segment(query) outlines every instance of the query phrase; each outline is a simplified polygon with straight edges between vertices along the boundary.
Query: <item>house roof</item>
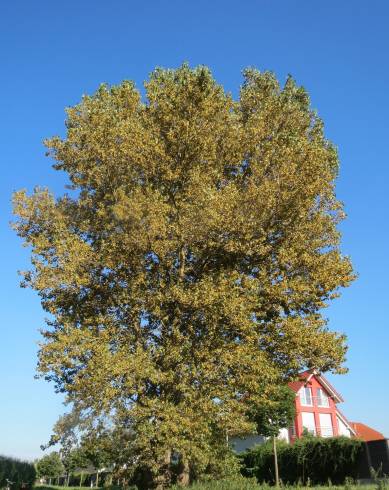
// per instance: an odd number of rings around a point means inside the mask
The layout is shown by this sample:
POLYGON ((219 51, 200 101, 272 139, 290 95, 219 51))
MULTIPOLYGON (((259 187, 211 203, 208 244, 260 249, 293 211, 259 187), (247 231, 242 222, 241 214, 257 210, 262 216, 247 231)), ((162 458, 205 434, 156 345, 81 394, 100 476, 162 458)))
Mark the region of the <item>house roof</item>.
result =
POLYGON ((356 436, 362 439, 367 442, 369 441, 380 440, 385 439, 385 436, 381 433, 370 427, 365 424, 357 422, 351 422, 350 424, 353 428, 356 434, 356 436))
POLYGON ((289 387, 297 393, 301 387, 307 384, 314 375, 317 380, 329 394, 333 398, 336 403, 339 403, 344 401, 341 395, 335 389, 331 384, 324 376, 324 375, 315 370, 309 370, 302 372, 299 376, 299 380, 295 381, 289 383, 289 387))

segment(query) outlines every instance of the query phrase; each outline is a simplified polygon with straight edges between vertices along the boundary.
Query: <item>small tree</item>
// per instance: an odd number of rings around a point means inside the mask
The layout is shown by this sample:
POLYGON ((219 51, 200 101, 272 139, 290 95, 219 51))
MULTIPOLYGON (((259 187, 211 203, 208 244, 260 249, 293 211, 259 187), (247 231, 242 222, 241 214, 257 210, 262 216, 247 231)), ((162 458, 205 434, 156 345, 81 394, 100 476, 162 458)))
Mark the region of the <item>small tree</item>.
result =
POLYGON ((112 440, 109 432, 96 430, 96 431, 85 436, 82 441, 82 451, 86 458, 94 467, 96 471, 96 486, 99 486, 99 473, 103 468, 111 463, 112 459, 112 440))
POLYGON ((58 452, 53 452, 49 454, 42 457, 37 463, 37 473, 39 477, 48 478, 50 483, 52 478, 58 478, 63 475, 64 471, 64 466, 61 460, 60 456, 58 452))
POLYGON ((280 386, 275 388, 270 402, 254 409, 252 416, 256 423, 258 433, 264 436, 273 438, 274 463, 275 471, 275 478, 276 486, 279 486, 279 477, 277 451, 276 439, 281 429, 289 427, 295 416, 295 393, 287 386, 280 386))
MULTIPOLYGON (((70 475, 77 469, 85 469, 88 465, 88 459, 84 451, 80 448, 74 448, 64 454, 63 460, 63 464, 66 472, 67 478, 67 485, 69 485, 70 475)), ((82 478, 82 474, 80 477, 80 483, 82 478)))
POLYGON ((87 464, 82 452, 78 447, 78 438, 77 427, 80 421, 79 412, 76 407, 73 407, 72 411, 61 416, 54 426, 53 434, 47 444, 40 447, 43 450, 56 445, 61 445, 60 454, 60 458, 62 462, 66 476, 66 482, 68 486, 71 473, 78 467, 82 467, 87 464))

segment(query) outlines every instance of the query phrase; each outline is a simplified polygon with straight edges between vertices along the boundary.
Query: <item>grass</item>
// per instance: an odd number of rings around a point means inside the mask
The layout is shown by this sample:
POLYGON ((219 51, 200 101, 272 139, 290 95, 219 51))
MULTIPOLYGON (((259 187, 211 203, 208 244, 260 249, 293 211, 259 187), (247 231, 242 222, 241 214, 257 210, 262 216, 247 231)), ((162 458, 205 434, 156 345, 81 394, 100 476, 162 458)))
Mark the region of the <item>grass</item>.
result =
MULTIPOLYGON (((241 478, 236 478, 238 479, 200 482, 195 483, 190 486, 190 490, 273 490, 276 488, 265 484, 258 484, 255 479, 241 478)), ((337 485, 329 486, 311 486, 307 487, 301 486, 283 486, 282 489, 287 490, 377 490, 377 486, 373 485, 354 485, 346 484, 348 485, 336 486, 337 485)), ((183 487, 173 486, 171 490, 182 490, 183 487)), ((389 490, 389 486, 385 488, 389 490)))
MULTIPOLYGON (((190 490, 274 490, 274 487, 258 484, 254 479, 238 478, 236 479, 228 480, 197 482, 189 486, 190 490)), ((378 485, 351 485, 338 486, 312 486, 308 487, 298 486, 281 487, 286 490, 378 490, 378 485)), ((34 488, 41 490, 91 490, 90 487, 81 487, 77 486, 71 487, 66 487, 54 485, 38 485, 34 488)), ((182 487, 174 486, 170 490, 182 490, 182 487)), ((129 486, 126 490, 131 490, 136 487, 129 486)), ((111 488, 117 489, 118 487, 107 487, 107 490, 111 490, 111 488)), ((96 490, 96 486, 92 488, 96 490)))
MULTIPOLYGON (((273 490, 276 488, 265 485, 261 485, 255 482, 242 482, 220 481, 209 481, 211 482, 195 483, 190 486, 190 490, 262 490, 273 490)), ((366 490, 376 490, 378 487, 371 485, 346 485, 342 486, 333 486, 329 487, 325 486, 313 486, 307 487, 297 486, 281 487, 282 489, 289 490, 366 490)), ((182 490, 182 487, 174 486, 170 490, 182 490)))
MULTIPOLYGON (((67 487, 58 485, 54 485, 42 484, 43 485, 37 484, 34 488, 38 490, 87 490, 91 490, 90 486, 71 486, 67 487)), ((96 487, 92 487, 95 489, 96 490, 96 487)))
MULTIPOLYGON (((257 484, 255 480, 243 478, 240 478, 235 480, 227 480, 200 482, 195 483, 190 486, 190 490, 258 490, 262 487, 257 484)), ((174 486, 173 485, 172 490, 182 490, 182 487, 174 486)), ((267 488, 270 490, 270 487, 267 488)))

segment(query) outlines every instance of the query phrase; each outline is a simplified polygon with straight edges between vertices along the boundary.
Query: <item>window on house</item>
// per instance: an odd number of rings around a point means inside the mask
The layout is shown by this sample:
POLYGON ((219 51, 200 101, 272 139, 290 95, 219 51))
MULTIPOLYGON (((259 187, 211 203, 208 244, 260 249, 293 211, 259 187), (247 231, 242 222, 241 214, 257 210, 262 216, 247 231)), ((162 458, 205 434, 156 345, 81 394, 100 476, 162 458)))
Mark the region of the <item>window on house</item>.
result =
POLYGON ((316 429, 315 422, 314 413, 310 412, 302 412, 302 425, 304 429, 308 430, 309 433, 316 435, 316 429))
POLYGON ((326 414, 321 413, 319 414, 320 430, 320 435, 323 437, 331 437, 333 436, 333 432, 332 419, 331 414, 326 414))
POLYGON ((329 399, 327 395, 324 390, 319 388, 317 391, 317 403, 319 407, 329 407, 329 399))
POLYGON ((300 399, 301 405, 306 406, 313 406, 312 391, 310 387, 304 387, 300 389, 300 399))

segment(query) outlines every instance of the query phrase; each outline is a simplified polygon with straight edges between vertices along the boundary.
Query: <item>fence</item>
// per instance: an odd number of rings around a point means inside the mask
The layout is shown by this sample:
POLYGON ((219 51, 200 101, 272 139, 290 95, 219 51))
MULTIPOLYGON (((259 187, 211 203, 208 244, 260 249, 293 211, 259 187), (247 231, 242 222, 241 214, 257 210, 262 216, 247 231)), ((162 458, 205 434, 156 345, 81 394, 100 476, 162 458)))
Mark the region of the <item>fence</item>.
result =
POLYGON ((383 439, 381 440, 365 442, 364 449, 361 459, 359 468, 360 478, 363 479, 371 479, 373 471, 378 476, 389 476, 389 439, 383 439))

